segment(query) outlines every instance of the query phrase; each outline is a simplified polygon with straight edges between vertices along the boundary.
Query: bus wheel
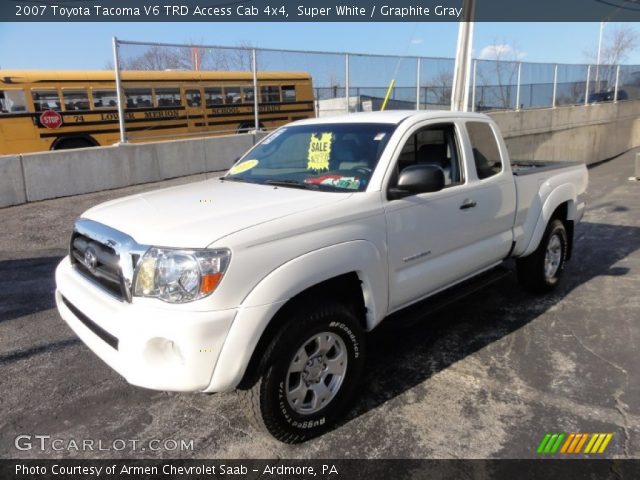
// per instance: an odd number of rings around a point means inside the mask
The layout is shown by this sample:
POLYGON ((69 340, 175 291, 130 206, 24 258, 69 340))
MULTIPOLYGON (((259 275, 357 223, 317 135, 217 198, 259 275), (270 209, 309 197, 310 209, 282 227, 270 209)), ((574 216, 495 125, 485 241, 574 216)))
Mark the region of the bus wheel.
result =
POLYGON ((96 144, 85 138, 77 138, 70 138, 62 139, 56 142, 52 149, 55 150, 60 150, 71 149, 84 148, 96 146, 96 144))
MULTIPOLYGON (((253 122, 244 122, 239 125, 239 126, 236 132, 237 133, 239 134, 248 133, 254 130, 255 128, 255 123, 253 122)), ((260 122, 258 125, 258 129, 260 130, 264 130, 264 125, 260 122)))

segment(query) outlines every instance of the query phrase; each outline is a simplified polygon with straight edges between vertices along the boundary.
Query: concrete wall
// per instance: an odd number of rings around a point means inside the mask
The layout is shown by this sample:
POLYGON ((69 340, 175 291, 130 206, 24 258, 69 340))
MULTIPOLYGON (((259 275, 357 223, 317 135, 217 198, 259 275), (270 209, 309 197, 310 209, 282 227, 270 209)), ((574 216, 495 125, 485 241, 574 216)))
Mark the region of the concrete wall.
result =
POLYGON ((589 164, 612 158, 640 145, 640 102, 621 102, 616 104, 606 103, 577 107, 560 107, 553 109, 530 110, 515 112, 498 112, 490 114, 500 127, 512 159, 519 160, 569 160, 582 162, 589 164))
POLYGON ((20 156, 0 156, 0 207, 24 203, 27 201, 21 160, 20 156))
MULTIPOLYGON (((200 173, 225 170, 264 134, 237 135, 139 144, 131 144, 108 147, 35 153, 15 156, 0 156, 0 207, 53 198, 99 191, 200 173)), ((501 129, 512 157, 517 160, 577 160, 588 164, 613 157, 640 145, 640 102, 621 102, 616 104, 601 104, 512 112, 497 112, 491 114, 501 129)))
POLYGON ((226 170, 234 163, 235 159, 254 144, 254 134, 237 135, 139 144, 127 144, 101 148, 92 148, 46 152, 0 157, 0 207, 47 199, 111 189, 200 173, 226 170))

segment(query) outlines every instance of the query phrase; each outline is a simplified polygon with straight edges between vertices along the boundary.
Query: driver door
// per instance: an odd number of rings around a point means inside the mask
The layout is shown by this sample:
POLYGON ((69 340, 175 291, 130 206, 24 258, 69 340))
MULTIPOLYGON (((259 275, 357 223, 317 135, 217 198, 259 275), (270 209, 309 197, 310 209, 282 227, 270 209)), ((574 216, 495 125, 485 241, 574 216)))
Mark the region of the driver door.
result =
POLYGON ((448 122, 416 127, 405 135, 403 151, 396 153, 395 170, 391 175, 387 187, 394 187, 400 171, 407 166, 417 164, 433 164, 444 170, 445 186, 441 191, 413 195, 399 199, 387 200, 385 207, 388 234, 390 310, 396 310, 416 301, 484 268, 494 260, 485 253, 483 223, 492 221, 492 215, 488 209, 476 208, 482 186, 472 181, 463 161, 463 152, 460 133, 465 126, 454 122, 448 122))

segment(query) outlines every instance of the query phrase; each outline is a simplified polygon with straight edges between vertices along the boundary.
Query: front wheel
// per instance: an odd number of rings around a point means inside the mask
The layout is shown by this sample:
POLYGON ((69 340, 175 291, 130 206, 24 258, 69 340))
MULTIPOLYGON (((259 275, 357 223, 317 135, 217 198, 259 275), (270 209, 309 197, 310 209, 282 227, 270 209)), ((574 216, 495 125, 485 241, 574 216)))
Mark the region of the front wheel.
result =
POLYGON ((557 285, 565 267, 568 243, 568 235, 564 225, 560 220, 556 219, 550 222, 537 249, 531 255, 517 260, 517 275, 519 281, 524 288, 532 292, 541 293, 553 290, 557 285))
POLYGON ((299 443, 314 437, 329 429, 339 418, 355 395, 364 368, 364 332, 355 313, 344 305, 330 301, 313 305, 301 306, 270 344, 258 380, 247 390, 239 392, 257 425, 282 442, 299 443))

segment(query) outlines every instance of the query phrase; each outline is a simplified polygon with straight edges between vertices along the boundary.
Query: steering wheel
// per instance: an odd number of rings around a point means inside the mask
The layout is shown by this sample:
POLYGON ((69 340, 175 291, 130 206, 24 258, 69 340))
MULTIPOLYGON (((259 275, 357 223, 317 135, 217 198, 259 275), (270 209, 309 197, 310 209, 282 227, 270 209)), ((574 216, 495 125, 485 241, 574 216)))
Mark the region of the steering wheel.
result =
POLYGON ((372 171, 372 169, 367 167, 360 166, 352 169, 352 170, 357 172, 367 177, 371 175, 372 171))

